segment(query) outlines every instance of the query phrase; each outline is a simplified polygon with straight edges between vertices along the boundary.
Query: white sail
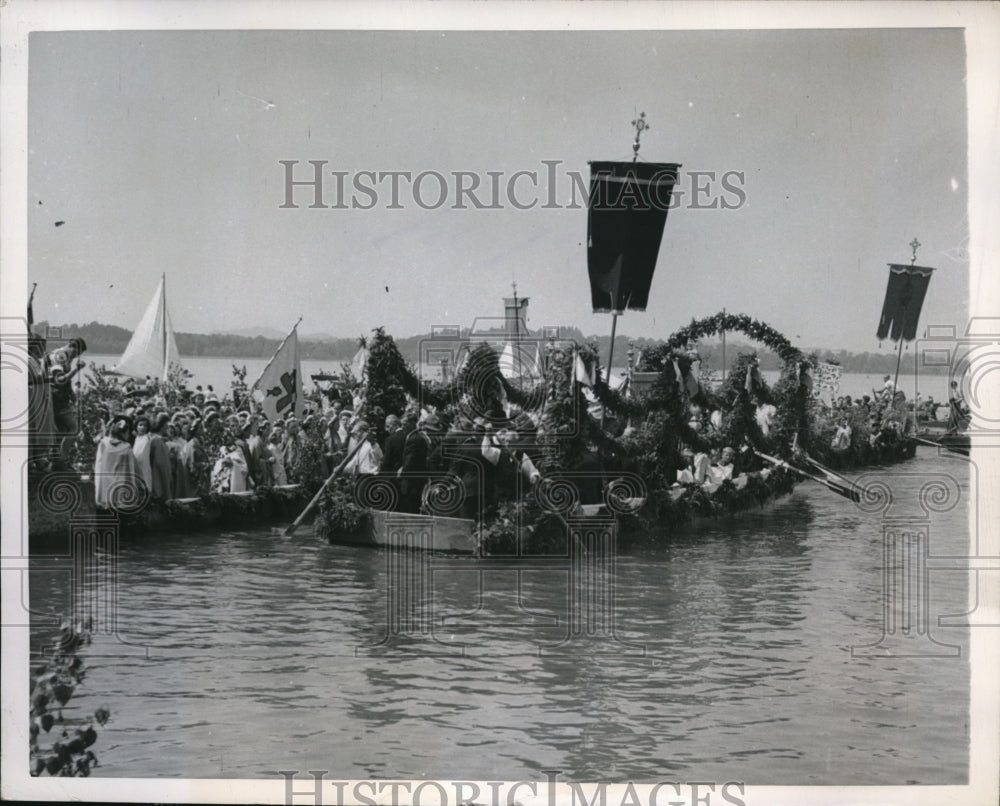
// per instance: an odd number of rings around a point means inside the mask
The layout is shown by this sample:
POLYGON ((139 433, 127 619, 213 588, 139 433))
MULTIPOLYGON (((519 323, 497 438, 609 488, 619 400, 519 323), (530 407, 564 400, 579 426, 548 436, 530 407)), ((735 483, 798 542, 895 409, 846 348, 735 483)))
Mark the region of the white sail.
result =
POLYGON ((174 333, 166 305, 164 276, 161 281, 120 360, 112 371, 116 373, 142 379, 149 377, 165 380, 171 364, 179 364, 179 356, 174 333))

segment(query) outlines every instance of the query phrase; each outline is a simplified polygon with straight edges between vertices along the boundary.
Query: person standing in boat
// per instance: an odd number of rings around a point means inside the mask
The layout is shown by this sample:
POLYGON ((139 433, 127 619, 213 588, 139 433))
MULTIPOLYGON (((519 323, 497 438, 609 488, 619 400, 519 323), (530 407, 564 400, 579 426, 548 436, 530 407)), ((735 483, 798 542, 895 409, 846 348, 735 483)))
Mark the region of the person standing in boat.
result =
POLYGON ((178 442, 179 448, 175 470, 174 493, 176 498, 190 498, 198 496, 200 492, 197 484, 200 447, 198 441, 198 434, 199 422, 186 422, 178 442))
POLYGON ((247 433, 246 443, 249 456, 248 466, 254 487, 264 486, 267 482, 267 469, 265 465, 265 447, 264 436, 268 428, 267 420, 256 414, 252 414, 246 427, 247 433))
POLYGON ((463 495, 460 511, 460 517, 480 521, 484 516, 484 511, 494 494, 496 476, 493 458, 499 459, 499 450, 490 445, 490 437, 487 433, 487 422, 483 417, 474 422, 462 421, 453 435, 454 445, 448 453, 451 460, 448 469, 449 476, 456 477, 463 495))
POLYGON ((180 459, 180 453, 184 445, 183 430, 186 420, 180 413, 175 411, 166 427, 165 434, 165 442, 168 452, 171 477, 171 488, 175 497, 179 497, 177 493, 178 485, 178 470, 180 459))
POLYGON ((891 402, 893 399, 895 391, 895 384, 890 375, 885 375, 883 388, 876 395, 886 402, 891 402))
POLYGON ((244 492, 248 490, 248 469, 243 451, 238 445, 234 434, 229 433, 226 437, 224 446, 220 447, 220 457, 216 462, 212 472, 212 491, 218 493, 231 493, 244 492))
POLYGON ((427 475, 430 468, 430 456, 435 444, 430 434, 435 433, 441 427, 435 415, 429 415, 419 422, 416 428, 409 433, 405 440, 400 474, 401 484, 400 510, 404 512, 419 513, 421 506, 422 493, 427 480, 427 475))
POLYGON ((289 482, 294 483, 298 482, 296 467, 303 448, 304 441, 302 436, 299 421, 293 416, 289 416, 286 421, 283 448, 284 467, 289 482))
POLYGON ((137 487, 142 484, 129 440, 131 433, 131 422, 128 417, 120 416, 113 420, 109 428, 109 433, 98 442, 94 467, 95 503, 99 513, 112 510, 119 501, 140 501, 144 497, 138 493, 137 487))
POLYGON ((361 443, 360 447, 344 468, 344 475, 375 475, 379 472, 383 456, 381 448, 378 446, 367 422, 363 420, 357 420, 352 430, 349 451, 353 451, 356 446, 361 443))
POLYGON ((60 445, 60 461, 68 468, 76 442, 79 430, 76 396, 73 386, 73 379, 87 364, 78 358, 87 350, 85 341, 78 337, 73 339, 66 345, 48 354, 46 363, 50 384, 53 409, 53 417, 57 431, 62 437, 60 445))
POLYGON ((351 422, 354 416, 352 411, 348 409, 341 409, 336 412, 336 417, 332 419, 328 428, 326 441, 327 445, 326 466, 325 470, 327 477, 332 471, 347 454, 351 431, 351 422))
POLYGON ((152 490, 151 437, 149 420, 144 414, 135 418, 135 436, 132 445, 132 451, 135 459, 138 474, 148 490, 152 490))
POLYGON ((404 428, 404 424, 397 415, 391 414, 386 417, 384 425, 386 435, 383 442, 382 450, 383 456, 380 470, 380 474, 387 478, 395 490, 398 502, 401 492, 401 485, 399 477, 402 468, 403 456, 407 434, 415 424, 415 418, 407 421, 408 428, 404 428))
POLYGON ((29 459, 43 466, 48 466, 59 441, 56 437, 57 429, 55 425, 50 378, 46 370, 45 338, 31 332, 28 337, 29 459))
POLYGON ((970 413, 969 409, 961 392, 957 381, 953 380, 950 383, 950 393, 949 398, 950 412, 947 433, 954 434, 965 430, 968 426, 970 413))
POLYGON ((280 430, 274 429, 268 438, 267 449, 269 460, 271 483, 276 486, 283 486, 288 484, 288 480, 286 475, 282 445, 282 438, 280 430))
POLYGON ((165 411, 156 416, 150 435, 150 449, 151 483, 150 490, 154 498, 163 501, 173 499, 173 482, 169 451, 166 441, 166 430, 170 417, 165 411))

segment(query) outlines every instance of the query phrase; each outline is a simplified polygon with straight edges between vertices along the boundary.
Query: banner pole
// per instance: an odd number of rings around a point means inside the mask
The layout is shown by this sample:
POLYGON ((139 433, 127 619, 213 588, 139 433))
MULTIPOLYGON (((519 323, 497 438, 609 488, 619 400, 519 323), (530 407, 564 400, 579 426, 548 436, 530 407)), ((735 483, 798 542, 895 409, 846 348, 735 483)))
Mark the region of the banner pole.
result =
MULTIPOLYGON (((608 362, 606 382, 610 390, 610 382, 616 334, 616 328, 619 312, 612 311, 612 318, 611 341, 609 352, 609 358, 608 362)), ((601 410, 601 417, 600 426, 602 431, 604 430, 606 410, 606 406, 602 405, 601 410)))

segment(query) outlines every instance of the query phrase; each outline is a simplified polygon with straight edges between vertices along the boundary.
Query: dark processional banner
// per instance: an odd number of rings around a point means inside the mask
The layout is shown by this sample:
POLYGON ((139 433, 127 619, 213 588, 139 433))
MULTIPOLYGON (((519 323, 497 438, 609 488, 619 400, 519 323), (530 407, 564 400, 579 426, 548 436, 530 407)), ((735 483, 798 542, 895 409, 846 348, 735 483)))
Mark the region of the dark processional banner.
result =
POLYGON ((588 224, 588 265, 594 312, 621 312, 627 309, 645 311, 673 188, 677 180, 679 163, 592 162, 588 224))
POLYGON ((933 268, 911 265, 889 264, 890 271, 886 294, 876 337, 881 340, 888 336, 894 341, 901 339, 911 341, 916 337, 917 325, 933 268))

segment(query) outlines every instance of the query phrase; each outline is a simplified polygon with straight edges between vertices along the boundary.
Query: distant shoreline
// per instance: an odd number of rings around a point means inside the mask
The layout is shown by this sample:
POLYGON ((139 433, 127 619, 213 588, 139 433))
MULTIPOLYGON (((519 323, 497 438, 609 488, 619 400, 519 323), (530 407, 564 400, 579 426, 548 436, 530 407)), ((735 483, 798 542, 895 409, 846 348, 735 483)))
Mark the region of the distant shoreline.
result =
MULTIPOLYGON (((230 334, 194 334, 177 332, 178 355, 183 358, 209 358, 232 361, 270 359, 282 341, 278 338, 230 334)), ((52 326, 43 321, 35 324, 36 332, 57 331, 62 339, 80 336, 86 340, 90 354, 121 355, 133 332, 116 326, 97 323, 52 326)), ((804 348, 803 353, 816 356, 821 361, 839 364, 844 372, 860 374, 894 374, 896 370, 896 352, 855 352, 817 348, 804 348)), ((321 341, 313 341, 299 337, 300 357, 304 360, 328 362, 337 366, 352 360, 359 347, 359 337, 344 337, 321 341)), ((765 347, 730 338, 726 350, 727 365, 741 352, 754 351, 760 356, 761 369, 780 369, 782 364, 778 356, 765 347)), ((394 339, 403 357, 412 363, 418 363, 422 344, 432 338, 430 333, 394 339)), ((662 344, 663 340, 642 338, 632 339, 622 335, 615 338, 615 355, 624 363, 630 343, 636 351, 662 344)), ((596 342, 600 355, 608 355, 610 336, 585 336, 577 327, 560 328, 561 337, 587 344, 596 342)), ((700 343, 698 349, 704 369, 721 369, 722 349, 718 341, 700 343)), ((907 349, 899 369, 900 375, 913 376, 913 351, 907 349)), ((921 367, 921 375, 946 375, 951 369, 947 366, 921 367)), ((545 340, 540 332, 523 337, 526 342, 532 339, 545 340)))

